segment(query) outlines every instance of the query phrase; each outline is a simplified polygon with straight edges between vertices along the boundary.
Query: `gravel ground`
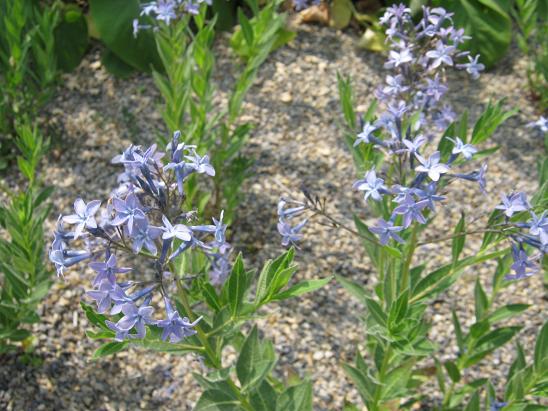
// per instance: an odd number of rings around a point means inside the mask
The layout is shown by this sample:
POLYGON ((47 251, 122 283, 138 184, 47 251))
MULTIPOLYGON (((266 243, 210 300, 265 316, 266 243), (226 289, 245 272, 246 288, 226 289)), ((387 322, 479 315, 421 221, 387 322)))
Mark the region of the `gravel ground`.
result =
MULTIPOLYGON (((383 78, 383 56, 354 48, 355 36, 312 26, 302 27, 294 43, 274 53, 265 64, 245 103, 243 120, 257 124, 245 153, 256 160, 252 176, 244 186, 245 198, 234 226, 234 245, 246 254, 249 266, 257 267, 282 251, 276 231, 275 204, 282 193, 296 193, 301 184, 328 200, 329 208, 335 215, 351 224, 352 213, 367 216, 361 196, 350 189, 356 174, 341 135, 336 80, 336 71, 352 75, 361 111, 369 104, 374 87, 383 78)), ((88 324, 78 304, 92 277, 88 271, 70 271, 63 282, 58 280, 40 308, 43 322, 34 326, 37 357, 43 361, 40 366, 25 365, 15 356, 0 357, 0 409, 13 410, 188 410, 200 395, 189 371, 199 370, 200 364, 192 358, 151 353, 135 348, 106 359, 90 361, 97 344, 83 335, 88 324)), ((66 76, 57 97, 49 105, 44 116, 54 135, 55 146, 43 170, 46 180, 57 187, 54 200, 55 212, 68 212, 74 197, 105 198, 118 172, 108 160, 132 142, 142 144, 151 143, 162 126, 158 108, 159 97, 150 79, 142 74, 127 80, 114 79, 101 67, 97 51, 90 54, 75 73, 66 76)), ((357 401, 357 396, 341 370, 340 363, 351 360, 365 338, 359 319, 362 308, 335 283, 313 294, 268 308, 260 324, 266 335, 274 340, 280 358, 279 371, 283 376, 296 372, 314 381, 315 410, 340 410, 345 400, 357 401)), ((489 160, 489 197, 484 197, 471 185, 453 186, 449 197, 458 200, 439 211, 434 230, 454 225, 462 209, 474 218, 491 209, 498 201, 498 194, 516 189, 532 194, 536 187, 536 161, 542 153, 542 140, 523 126, 536 117, 532 104, 526 99, 525 65, 512 54, 495 69, 474 83, 462 75, 453 76, 450 98, 458 113, 467 107, 475 120, 489 99, 508 98, 507 103, 522 110, 497 131, 495 141, 503 148, 489 160)), ((299 265, 298 279, 325 277, 335 273, 364 284, 374 284, 375 276, 358 240, 334 229, 310 227, 296 258, 299 265)), ((494 265, 486 264, 467 271, 450 292, 432 304, 429 313, 434 325, 430 335, 439 343, 441 359, 451 358, 456 352, 449 310, 455 308, 467 328, 473 320, 473 284, 477 275, 488 289, 494 265)), ((518 337, 529 353, 546 309, 546 299, 540 274, 506 288, 498 301, 532 303, 532 307, 514 322, 525 326, 518 337)), ((464 376, 468 380, 479 374, 494 379, 500 391, 504 386, 504 377, 514 352, 510 345, 489 357, 464 376)), ((225 102, 231 79, 231 56, 222 41, 218 46, 220 68, 215 79, 219 86, 219 104, 225 102)), ((450 253, 449 242, 419 248, 417 262, 438 266, 450 253)), ((468 242, 464 253, 472 256, 480 239, 468 242)), ((434 386, 425 388, 436 397, 434 386)))

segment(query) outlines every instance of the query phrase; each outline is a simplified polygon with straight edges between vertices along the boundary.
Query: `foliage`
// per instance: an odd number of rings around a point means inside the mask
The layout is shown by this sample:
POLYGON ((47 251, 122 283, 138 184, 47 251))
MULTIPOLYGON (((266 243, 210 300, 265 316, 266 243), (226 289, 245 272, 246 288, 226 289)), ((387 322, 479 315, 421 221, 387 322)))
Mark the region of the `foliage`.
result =
MULTIPOLYGON (((41 9, 30 0, 5 0, 0 5, 0 140, 4 157, 11 148, 5 144, 15 133, 16 116, 27 115, 34 116, 38 107, 47 99, 51 92, 51 86, 55 80, 57 71, 57 64, 54 51, 55 45, 54 31, 59 17, 59 13, 56 7, 48 7, 41 9)), ((5 167, 4 159, 0 159, 0 169, 5 167)))
POLYGON ((2 287, 0 298, 0 353, 15 349, 14 342, 28 341, 31 336, 27 326, 40 320, 36 311, 37 306, 47 293, 51 284, 50 276, 51 272, 47 269, 44 259, 44 237, 43 224, 50 211, 50 207, 45 203, 52 192, 52 188, 41 188, 41 183, 37 178, 40 161, 47 147, 47 143, 35 128, 31 127, 27 121, 16 125, 17 136, 16 144, 21 154, 16 160, 25 183, 22 188, 14 192, 2 185, 3 192, 7 196, 5 204, 0 204, 0 226, 3 231, 0 240, 0 280, 2 287))
POLYGON ((449 11, 454 12, 454 22, 456 26, 465 28, 466 34, 472 37, 473 41, 469 41, 462 46, 467 50, 470 50, 472 53, 481 55, 482 61, 487 67, 491 67, 505 55, 510 45, 512 37, 512 23, 509 14, 508 1, 482 0, 464 0, 460 1, 442 0, 436 0, 435 4, 445 8, 449 11))
POLYGON ((214 177, 214 189, 212 197, 196 184, 191 183, 188 200, 203 210, 210 201, 210 211, 224 209, 227 221, 232 221, 236 205, 239 201, 239 189, 247 174, 251 162, 239 154, 251 130, 251 124, 237 124, 244 97, 251 87, 259 69, 271 50, 287 40, 289 33, 283 30, 283 17, 277 13, 278 0, 267 3, 260 11, 256 2, 249 2, 257 16, 249 20, 241 10, 238 14, 242 29, 234 34, 232 43, 240 55, 247 58, 230 94, 227 107, 218 108, 213 104, 214 86, 211 80, 215 64, 215 58, 212 48, 216 19, 208 21, 206 17, 207 10, 204 5, 196 16, 185 15, 169 25, 161 23, 155 34, 158 51, 166 74, 154 71, 154 80, 165 102, 163 117, 169 131, 181 130, 183 140, 188 144, 196 144, 198 149, 211 153, 212 165, 223 172, 214 177), (190 29, 195 26, 195 33, 190 29))
POLYGON ((512 10, 512 15, 519 29, 517 35, 518 44, 523 53, 531 60, 527 73, 528 80, 531 93, 539 100, 539 107, 545 110, 548 104, 548 8, 545 2, 536 0, 515 0, 512 10))
MULTIPOLYGON (((498 205, 483 226, 471 228, 472 222, 463 214, 451 232, 426 236, 425 230, 435 219, 438 204, 445 200, 456 207, 466 199, 447 199, 446 188, 458 180, 477 183, 486 195, 486 164, 469 173, 458 172, 458 167, 490 155, 497 147, 480 150, 476 145, 485 144, 502 123, 515 114, 515 110, 505 111, 502 102, 488 105, 471 128, 466 111, 459 117, 442 101, 449 88, 443 83, 449 68, 464 69, 475 79, 483 67, 476 57, 463 64, 456 61, 459 56, 456 47, 465 40, 462 31, 450 24, 451 15, 443 9, 423 9, 423 16, 419 23, 412 21, 410 9, 402 5, 390 7, 379 21, 387 27, 386 36, 390 44, 389 58, 384 67, 390 70, 385 84, 378 87, 375 100, 364 114, 357 116, 351 80, 339 74, 338 85, 345 126, 345 137, 359 173, 365 172, 364 178, 355 182, 353 188, 361 191, 368 207, 366 220, 355 215, 355 230, 331 215, 324 200, 305 190, 303 202, 283 196, 278 206, 279 229, 284 246, 302 240, 301 229, 312 220, 319 219, 319 224, 341 228, 360 239, 376 273, 375 285, 365 287, 338 275, 337 281, 364 306, 365 341, 357 350, 355 362, 342 365, 368 410, 410 409, 423 398, 423 383, 436 376, 443 400, 436 410, 479 410, 482 393, 486 392, 487 403, 497 405, 496 396, 487 378, 471 380, 462 377, 467 371, 517 335, 522 327, 503 324, 528 308, 528 304, 497 304, 496 295, 513 280, 523 280, 541 270, 548 241, 548 226, 545 182, 529 203, 524 193, 511 193, 498 205), (475 320, 468 329, 463 328, 464 321, 453 311, 454 336, 458 355, 441 363, 437 357, 438 348, 429 333, 430 323, 427 313, 429 302, 440 299, 462 276, 466 269, 494 259, 497 263, 488 295, 482 278, 476 277, 474 290, 475 320), (442 262, 418 261, 417 250, 422 246, 451 240, 451 251, 442 262), (483 235, 482 246, 469 256, 464 255, 466 241, 471 235, 483 235), (427 358, 435 364, 434 372, 423 367, 427 358), (293 219, 302 215, 307 216, 295 226, 293 219)), ((530 395, 542 396, 543 379, 527 379, 530 395)), ((536 345, 544 345, 542 333, 536 345)), ((535 127, 546 127, 541 119, 535 127)))
POLYGON ((106 48, 102 57, 102 62, 109 71, 116 75, 126 76, 135 69, 142 71, 149 72, 154 68, 158 70, 163 66, 156 51, 153 34, 146 31, 140 31, 136 37, 132 30, 132 22, 139 14, 141 1, 137 0, 90 0, 90 15, 93 26, 99 39, 105 44, 106 48))
POLYGON ((271 376, 277 360, 272 343, 262 340, 255 326, 246 336, 244 332, 259 314, 260 308, 274 301, 281 301, 313 291, 327 284, 332 278, 303 281, 290 285, 296 270, 291 249, 273 261, 268 261, 258 276, 252 271, 245 269, 241 253, 231 265, 229 259, 231 248, 225 237, 226 226, 221 217, 212 225, 191 223, 199 217, 184 208, 187 184, 191 175, 215 173, 210 164, 192 148, 178 141, 178 132, 169 145, 169 157, 156 151, 155 145, 147 149, 131 146, 113 160, 125 167, 120 186, 108 200, 99 220, 95 218, 101 207, 101 202, 95 199, 86 204, 80 197, 74 202, 75 214, 60 217, 49 256, 60 276, 68 268, 88 259, 93 261, 88 265, 98 274, 92 283, 94 288, 85 294, 98 305, 96 309, 83 303, 82 307, 94 329, 87 332, 90 338, 108 340, 94 353, 94 358, 115 354, 132 344, 153 350, 179 354, 194 353, 202 358, 209 371, 194 375, 204 390, 196 409, 223 409, 228 403, 235 409, 252 410, 265 406, 275 410, 311 410, 311 387, 307 381, 288 386, 271 376), (223 350, 230 345, 240 353, 235 364, 223 365, 223 350), (164 306, 164 318, 153 317, 154 306, 159 305, 153 298, 156 293, 160 296, 164 306), (117 262, 124 255, 131 261, 141 260, 133 267, 120 267, 117 262), (88 246, 76 250, 79 238, 85 238, 88 246), (64 222, 73 225, 73 232, 64 229, 64 222), (167 164, 160 161, 165 157, 169 158, 167 164))
POLYGON ((87 25, 81 12, 77 7, 55 2, 50 6, 40 6, 41 3, 31 0, 5 0, 0 5, 0 168, 4 168, 14 147, 12 141, 16 133, 16 123, 20 117, 35 118, 39 109, 51 96, 60 70, 70 71, 78 65, 87 48, 87 25))

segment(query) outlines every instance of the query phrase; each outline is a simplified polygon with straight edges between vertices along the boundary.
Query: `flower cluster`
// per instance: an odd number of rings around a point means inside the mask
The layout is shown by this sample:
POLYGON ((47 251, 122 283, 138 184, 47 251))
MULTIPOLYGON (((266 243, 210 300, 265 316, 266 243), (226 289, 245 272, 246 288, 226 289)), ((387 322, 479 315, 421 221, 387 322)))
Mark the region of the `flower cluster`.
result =
MULTIPOLYGON (((386 85, 377 90, 377 96, 387 109, 370 122, 365 122, 353 144, 356 148, 365 144, 379 154, 368 160, 373 166, 365 172, 364 178, 353 183, 353 189, 363 192, 364 200, 376 208, 382 217, 367 229, 377 236, 379 245, 386 246, 391 240, 403 244, 409 236, 404 234, 412 225, 426 225, 436 211, 436 205, 446 199, 441 190, 458 179, 477 183, 482 193, 486 194, 486 162, 471 172, 458 172, 458 167, 472 160, 479 150, 466 140, 466 135, 443 135, 442 141, 435 141, 436 125, 445 129, 455 116, 442 114, 447 106, 439 107, 447 88, 441 81, 445 67, 465 68, 475 79, 483 66, 477 63, 478 57, 471 58, 467 52, 457 50, 457 46, 465 40, 464 32, 450 25, 452 15, 441 8, 423 8, 423 18, 416 26, 411 19, 410 10, 402 5, 388 8, 380 22, 388 27, 387 36, 392 48, 385 67, 395 72, 387 77, 386 85), (456 59, 467 56, 471 61, 458 65, 456 59), (434 144, 438 149, 429 149, 434 144)), ((507 278, 521 278, 536 272, 535 265, 532 261, 541 258, 546 251, 548 220, 545 212, 538 218, 524 196, 520 193, 503 198, 503 203, 496 208, 504 213, 505 221, 495 226, 495 231, 512 241, 515 275, 507 278), (532 219, 527 223, 513 223, 509 220, 515 212, 530 211, 532 219), (539 249, 540 254, 530 259, 524 251, 524 243, 539 249), (527 234, 520 233, 521 229, 530 229, 527 234)), ((311 216, 327 217, 330 224, 342 225, 330 218, 321 204, 305 194, 305 203, 283 197, 278 206, 278 228, 284 246, 295 243, 303 237, 300 232, 311 216), (304 213, 310 215, 295 225, 290 224, 293 218, 304 213)), ((542 126, 541 121, 534 126, 542 126)))
POLYGON ((384 66, 392 72, 386 78, 386 84, 376 89, 376 97, 389 108, 388 113, 377 122, 377 128, 382 127, 394 132, 395 128, 391 123, 395 122, 394 117, 410 111, 420 112, 420 125, 431 121, 440 129, 445 129, 449 123, 455 119, 455 114, 449 105, 440 103, 448 88, 444 81, 445 70, 450 67, 465 70, 473 79, 477 79, 484 66, 478 62, 479 56, 472 57, 468 51, 459 51, 458 46, 471 38, 464 34, 464 28, 456 29, 452 24, 452 14, 443 9, 423 7, 423 16, 417 25, 412 21, 410 9, 402 5, 395 5, 388 8, 379 22, 386 27, 386 37, 390 46, 389 57, 384 66))
POLYGON ((185 199, 184 182, 193 174, 216 174, 206 156, 200 156, 192 146, 179 143, 180 133, 176 132, 167 148, 169 160, 165 166, 162 161, 166 154, 158 151, 154 145, 145 150, 139 146, 131 146, 111 161, 124 166, 124 172, 118 177, 119 187, 114 190, 104 207, 100 201, 94 200, 87 203, 79 197, 74 204, 74 214, 59 217, 50 253, 50 259, 55 265, 58 275, 62 275, 65 269, 83 261, 90 260, 89 267, 97 273, 92 283, 94 289, 86 294, 97 303, 98 313, 124 314, 116 323, 106 322, 116 334, 116 339, 143 338, 145 334, 145 325, 154 325, 163 329, 162 339, 176 342, 194 333, 194 325, 172 308, 168 292, 173 283, 174 259, 182 253, 191 249, 200 250, 210 262, 209 280, 212 284, 218 286, 223 284, 229 274, 231 267, 229 260, 231 249, 225 238, 226 225, 222 223, 222 215, 210 225, 193 225, 195 211, 181 212, 185 199), (163 296, 166 318, 158 321, 152 318, 153 309, 150 304, 155 290, 163 296), (127 254, 132 261, 138 255, 143 261, 133 268, 119 266, 120 254, 127 254), (137 274, 136 270, 145 271, 147 261, 155 274, 146 280, 144 272, 137 274), (74 248, 74 241, 83 240, 82 248, 74 248), (69 231, 64 228, 65 223, 71 225, 73 229, 69 231))
POLYGON ((502 202, 496 208, 504 217, 503 225, 512 244, 512 253, 513 263, 511 268, 515 273, 506 276, 507 279, 512 280, 525 278, 534 274, 539 270, 536 261, 542 260, 543 256, 548 252, 548 211, 544 210, 540 216, 536 214, 524 193, 520 192, 507 195, 501 195, 502 202), (514 215, 523 212, 528 212, 530 219, 526 222, 514 222, 511 220, 514 215), (524 243, 539 251, 536 255, 529 257, 524 247, 524 243))
MULTIPOLYGON (((445 137, 454 145, 449 156, 444 163, 440 151, 434 151, 428 156, 424 153, 434 137, 426 115, 432 115, 438 126, 446 126, 446 120, 454 120, 454 115, 441 115, 446 108, 436 111, 447 89, 441 80, 445 66, 465 67, 475 78, 482 67, 471 63, 461 65, 454 63, 457 59, 469 55, 456 49, 465 39, 464 32, 446 24, 451 22, 451 14, 440 8, 423 8, 423 19, 415 26, 411 19, 410 9, 401 5, 389 7, 380 22, 389 27, 386 34, 392 46, 385 67, 395 72, 386 77, 386 85, 377 90, 377 98, 387 106, 375 122, 366 122, 354 142, 354 147, 363 144, 371 145, 382 152, 393 166, 389 166, 392 185, 381 175, 387 171, 372 168, 366 172, 364 178, 355 182, 353 188, 363 192, 365 201, 382 202, 387 195, 396 204, 388 220, 381 219, 370 230, 379 236, 380 244, 385 245, 392 239, 398 242, 404 241, 397 233, 407 228, 414 222, 427 224, 427 213, 436 211, 435 203, 445 199, 439 192, 441 187, 456 179, 478 182, 481 190, 485 193, 487 164, 483 164, 478 170, 468 173, 452 173, 453 166, 472 159, 478 150, 472 145, 463 141, 464 136, 445 137)), ((289 226, 288 218, 302 212, 302 205, 293 211, 280 214, 280 206, 278 212, 280 219, 278 228, 286 243, 296 242, 305 220, 294 227, 289 226)))
MULTIPOLYGON (((140 16, 150 16, 157 22, 162 22, 168 25, 170 24, 172 20, 176 20, 179 16, 185 13, 197 15, 201 4, 205 2, 208 6, 212 4, 212 0, 155 0, 141 5, 141 11, 140 16)), ((133 24, 133 33, 135 37, 140 29, 151 29, 154 26, 140 24, 139 19, 134 19, 133 24)))

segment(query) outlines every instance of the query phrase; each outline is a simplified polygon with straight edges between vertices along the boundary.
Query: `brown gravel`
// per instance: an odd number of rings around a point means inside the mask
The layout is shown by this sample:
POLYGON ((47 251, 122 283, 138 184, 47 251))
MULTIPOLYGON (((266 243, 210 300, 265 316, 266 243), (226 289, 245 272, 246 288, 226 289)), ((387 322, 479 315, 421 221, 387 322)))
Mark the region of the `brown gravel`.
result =
MULTIPOLYGON (((249 265, 256 267, 282 251, 276 231, 275 207, 280 193, 296 192, 302 183, 321 196, 327 197, 331 211, 351 224, 352 213, 367 216, 362 198, 350 189, 356 175, 338 124, 341 120, 336 84, 336 71, 352 75, 361 110, 371 101, 373 88, 383 77, 383 56, 356 49, 354 36, 316 27, 303 27, 293 44, 275 52, 266 63, 244 106, 243 120, 257 124, 245 152, 256 161, 251 178, 244 184, 245 198, 234 226, 234 245, 245 252, 249 265)), ((201 367, 193 358, 151 353, 134 348, 113 357, 91 362, 90 357, 98 345, 84 336, 88 324, 78 304, 92 276, 88 271, 71 271, 64 282, 58 280, 39 310, 44 321, 34 326, 37 356, 43 363, 33 368, 12 355, 0 359, 0 409, 13 410, 190 410, 200 393, 190 374, 201 367)), ((118 171, 108 163, 111 157, 131 143, 150 143, 163 128, 158 108, 159 97, 150 79, 143 74, 124 81, 112 78, 101 66, 96 51, 90 54, 75 73, 66 76, 57 97, 49 104, 46 115, 55 145, 42 175, 56 187, 51 227, 57 213, 67 212, 75 196, 84 194, 86 199, 106 197, 118 171)), ((341 371, 340 362, 351 360, 357 347, 363 348, 364 334, 359 318, 363 308, 348 296, 335 282, 313 294, 268 308, 260 324, 266 335, 275 341, 282 376, 296 371, 314 382, 315 410, 340 410, 345 399, 358 403, 357 395, 341 371)), ((536 189, 536 161, 542 154, 542 140, 523 125, 536 118, 533 107, 526 97, 525 65, 513 52, 496 69, 473 83, 461 75, 453 76, 451 98, 457 112, 467 108, 474 120, 490 98, 508 97, 507 104, 522 109, 497 132, 495 139, 502 149, 489 160, 489 197, 484 197, 471 185, 453 186, 450 205, 439 212, 435 228, 453 227, 462 209, 472 216, 483 214, 497 203, 499 193, 517 189, 531 194, 536 189)), ((309 228, 297 256, 299 279, 324 277, 335 273, 365 284, 373 284, 375 278, 359 242, 340 230, 309 228)), ((432 337, 440 346, 440 358, 451 358, 455 355, 453 330, 450 321, 450 308, 456 309, 467 328, 471 323, 473 308, 473 283, 478 275, 488 289, 494 265, 486 264, 467 271, 450 292, 432 304, 429 314, 433 322, 432 337)), ((515 321, 525 327, 518 338, 530 353, 534 336, 546 315, 546 301, 541 274, 507 287, 498 302, 526 302, 533 306, 515 321)), ((499 390, 504 387, 504 377, 514 354, 511 344, 491 355, 464 377, 480 375, 493 378, 499 390)), ((214 80, 219 84, 218 103, 222 104, 233 78, 227 74, 232 60, 224 42, 218 44, 220 68, 214 80)), ((436 267, 450 255, 450 243, 421 247, 416 260, 436 267)), ((478 245, 479 239, 467 243, 466 253, 471 256, 478 245)), ((428 391, 436 395, 433 385, 428 391)))

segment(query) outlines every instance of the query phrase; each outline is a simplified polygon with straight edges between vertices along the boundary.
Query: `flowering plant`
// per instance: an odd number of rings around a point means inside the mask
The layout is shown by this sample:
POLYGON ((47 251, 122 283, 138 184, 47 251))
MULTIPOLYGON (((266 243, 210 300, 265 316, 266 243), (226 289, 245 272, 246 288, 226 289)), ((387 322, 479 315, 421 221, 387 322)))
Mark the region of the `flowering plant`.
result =
MULTIPOLYGON (((498 126, 514 113, 502 110, 502 102, 489 104, 470 132, 466 112, 459 118, 443 100, 448 88, 445 82, 447 68, 463 69, 474 79, 483 68, 475 56, 457 48, 465 39, 464 31, 452 26, 452 14, 441 8, 423 8, 423 18, 416 24, 411 18, 410 9, 400 5, 389 7, 380 21, 385 27, 390 49, 385 67, 390 71, 385 84, 376 91, 377 99, 360 121, 361 132, 356 136, 357 123, 350 80, 339 76, 339 88, 344 116, 349 130, 346 137, 358 169, 365 172, 364 178, 354 182, 354 189, 363 193, 370 218, 366 220, 355 217, 356 230, 333 217, 322 200, 305 191, 303 201, 284 196, 278 205, 279 229, 284 246, 295 243, 303 238, 302 230, 310 220, 318 219, 360 237, 379 278, 373 292, 340 276, 337 281, 366 306, 365 322, 367 333, 365 358, 358 350, 355 364, 345 364, 344 368, 369 410, 401 409, 408 407, 421 396, 418 387, 425 376, 418 364, 421 359, 432 358, 442 394, 441 409, 461 409, 463 401, 471 394, 468 407, 473 407, 479 396, 481 387, 486 387, 487 404, 496 404, 494 392, 485 380, 467 381, 461 378, 463 371, 479 362, 518 333, 522 327, 496 325, 528 308, 527 304, 511 304, 495 308, 497 293, 512 280, 523 279, 536 273, 545 259, 548 236, 547 198, 548 186, 543 180, 539 192, 530 200, 521 192, 502 195, 502 203, 495 208, 484 227, 471 230, 463 213, 452 234, 424 239, 425 229, 435 220, 437 208, 447 199, 449 187, 459 181, 478 184, 480 191, 486 196, 486 162, 469 172, 459 171, 493 152, 496 148, 481 150, 477 146, 488 140, 498 126), (455 311, 453 319, 459 352, 458 357, 441 363, 437 360, 437 348, 428 333, 430 327, 425 314, 428 302, 445 291, 457 281, 466 268, 493 259, 498 261, 498 267, 493 277, 491 296, 487 295, 478 276, 475 286, 475 321, 468 332, 464 332, 455 311), (451 260, 431 270, 431 263, 417 261, 417 250, 423 245, 452 240, 451 260), (474 256, 462 257, 466 236, 483 233, 483 244, 474 256), (379 103, 386 109, 375 117, 379 103)), ((544 377, 537 365, 529 393, 539 392, 544 377)), ((540 337, 539 357, 546 358, 545 326, 540 337)), ((508 393, 515 403, 524 401, 524 393, 508 393)))
MULTIPOLYGON (((38 305, 49 291, 52 273, 45 263, 44 258, 45 243, 43 225, 51 209, 47 201, 53 190, 51 187, 44 187, 39 175, 39 164, 48 146, 48 142, 42 136, 36 127, 32 127, 27 120, 16 124, 17 137, 15 143, 21 154, 17 159, 20 173, 24 180, 21 188, 12 190, 4 182, 0 183, 0 189, 4 195, 0 208, 0 281, 1 285, 0 302, 0 354, 19 348, 14 343, 21 342, 26 352, 32 349, 32 336, 27 325, 40 321, 37 311, 38 305)), ((25 360, 37 360, 27 356, 23 356, 25 360)))
MULTIPOLYGON (((277 362, 272 344, 261 339, 255 326, 246 336, 242 331, 243 326, 254 318, 261 307, 273 301, 279 301, 311 291, 326 284, 330 279, 306 281, 287 287, 296 269, 292 262, 292 250, 265 265, 258 278, 254 298, 248 298, 256 272, 245 270, 241 254, 232 262, 231 255, 232 247, 226 242, 223 214, 211 224, 200 223, 196 210, 190 210, 187 194, 188 180, 194 175, 212 176, 216 174, 207 157, 199 155, 195 146, 180 142, 181 133, 175 132, 165 154, 158 151, 155 145, 145 149, 139 146, 131 146, 113 159, 113 163, 123 166, 125 171, 117 178, 120 184, 104 204, 100 200, 85 201, 79 197, 74 204, 74 213, 59 218, 49 256, 59 275, 72 266, 87 260, 95 275, 91 290, 85 294, 96 307, 82 303, 88 319, 97 329, 87 333, 91 338, 111 340, 97 350, 95 357, 112 354, 134 344, 150 349, 178 353, 193 353, 203 360, 207 373, 196 377, 205 390, 195 409, 205 409, 215 403, 221 403, 228 398, 245 410, 260 409, 255 405, 274 395, 273 403, 286 404, 295 391, 301 392, 303 402, 310 396, 310 385, 306 382, 287 388, 269 374, 277 362), (228 344, 240 350, 236 364, 224 364, 222 351, 228 344), (69 232, 65 227, 66 223, 73 228, 69 232), (233 370, 239 382, 233 381, 233 370)), ((304 410, 296 404, 283 409, 304 410)))
POLYGON ((158 0, 143 4, 141 14, 146 22, 134 21, 134 34, 138 35, 141 30, 152 29, 165 73, 153 72, 154 79, 165 103, 163 118, 169 131, 181 130, 184 141, 197 146, 199 150, 210 153, 214 168, 224 170, 213 177, 213 192, 200 186, 197 181, 191 181, 188 196, 197 199, 200 211, 204 211, 209 202, 209 214, 224 208, 226 221, 231 222, 237 205, 240 199, 239 189, 248 173, 252 161, 243 157, 240 152, 248 138, 252 128, 250 124, 236 124, 241 112, 244 97, 252 85, 262 64, 268 56, 278 38, 278 33, 285 21, 284 16, 277 13, 279 0, 270 1, 260 11, 255 1, 249 2, 257 17, 248 20, 240 10, 239 17, 246 48, 246 62, 234 84, 226 107, 218 107, 213 101, 215 88, 212 79, 215 63, 213 48, 216 19, 207 20, 207 1, 158 0))

